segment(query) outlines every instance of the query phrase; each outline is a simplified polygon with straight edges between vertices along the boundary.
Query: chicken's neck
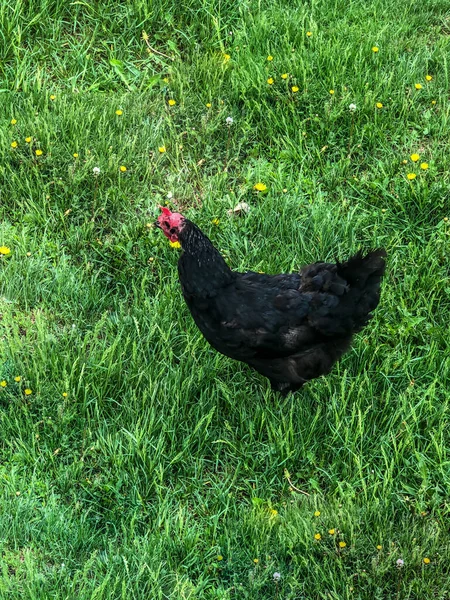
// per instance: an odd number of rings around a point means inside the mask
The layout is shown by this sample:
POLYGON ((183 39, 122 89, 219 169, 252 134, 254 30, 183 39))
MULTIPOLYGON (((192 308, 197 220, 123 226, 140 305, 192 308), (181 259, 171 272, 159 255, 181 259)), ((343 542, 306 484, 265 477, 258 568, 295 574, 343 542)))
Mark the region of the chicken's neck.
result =
POLYGON ((215 295, 215 291, 224 286, 228 285, 234 279, 234 275, 219 252, 213 245, 207 236, 192 222, 188 221, 180 235, 180 241, 183 249, 183 253, 180 258, 178 264, 179 275, 184 294, 195 297, 205 297, 215 295))

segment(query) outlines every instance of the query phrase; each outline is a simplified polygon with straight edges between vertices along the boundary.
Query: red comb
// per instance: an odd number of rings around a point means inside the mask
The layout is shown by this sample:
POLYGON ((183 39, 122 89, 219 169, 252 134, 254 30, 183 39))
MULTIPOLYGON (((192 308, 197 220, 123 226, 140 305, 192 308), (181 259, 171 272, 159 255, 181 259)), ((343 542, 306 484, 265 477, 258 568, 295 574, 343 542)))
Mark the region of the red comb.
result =
POLYGON ((162 207, 160 206, 161 211, 164 216, 169 216, 173 213, 166 207, 162 207))

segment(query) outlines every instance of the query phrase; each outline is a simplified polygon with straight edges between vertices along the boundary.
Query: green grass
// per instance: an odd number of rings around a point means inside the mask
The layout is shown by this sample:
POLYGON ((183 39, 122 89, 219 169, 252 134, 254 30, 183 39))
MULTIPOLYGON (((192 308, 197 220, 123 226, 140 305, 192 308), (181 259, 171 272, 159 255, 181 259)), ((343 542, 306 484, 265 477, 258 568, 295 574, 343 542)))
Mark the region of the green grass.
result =
POLYGON ((369 1, 265 2, 73 2, 4 2, 0 8, 0 245, 12 250, 0 258, 0 379, 8 384, 0 389, 0 598, 61 599, 399 599, 450 598, 450 538, 448 528, 450 483, 449 424, 450 345, 449 341, 450 159, 448 154, 450 14, 446 1, 408 2, 369 1), (286 400, 272 393, 264 377, 212 351, 195 328, 181 297, 176 270, 177 253, 151 224, 165 201, 204 228, 235 270, 292 271, 311 261, 346 257, 359 248, 386 247, 389 266, 377 315, 328 377, 316 380, 286 400), (226 212, 242 201, 252 208, 246 217, 230 218, 226 212), (256 181, 269 187, 264 195, 253 192, 256 181), (415 165, 408 156, 421 154, 415 165))

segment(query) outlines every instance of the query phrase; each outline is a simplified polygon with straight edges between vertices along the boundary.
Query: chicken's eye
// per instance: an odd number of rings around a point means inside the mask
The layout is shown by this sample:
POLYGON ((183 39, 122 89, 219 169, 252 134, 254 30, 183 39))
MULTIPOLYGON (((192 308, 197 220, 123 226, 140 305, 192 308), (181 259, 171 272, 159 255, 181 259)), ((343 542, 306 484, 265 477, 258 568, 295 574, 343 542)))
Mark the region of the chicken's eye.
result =
POLYGON ((169 223, 168 221, 164 221, 163 223, 164 227, 168 228, 170 224, 169 223))

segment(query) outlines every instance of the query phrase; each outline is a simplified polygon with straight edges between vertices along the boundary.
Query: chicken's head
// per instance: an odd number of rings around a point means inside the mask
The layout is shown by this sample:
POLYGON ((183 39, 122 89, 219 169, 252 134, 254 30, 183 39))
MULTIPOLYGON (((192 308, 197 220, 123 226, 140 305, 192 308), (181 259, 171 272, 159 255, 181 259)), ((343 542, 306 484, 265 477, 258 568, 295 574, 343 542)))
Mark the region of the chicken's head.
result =
POLYGON ((165 207, 161 207, 162 213, 158 218, 156 224, 163 232, 164 234, 170 241, 175 242, 179 240, 179 235, 183 229, 185 225, 185 218, 179 213, 172 213, 169 209, 165 207))

